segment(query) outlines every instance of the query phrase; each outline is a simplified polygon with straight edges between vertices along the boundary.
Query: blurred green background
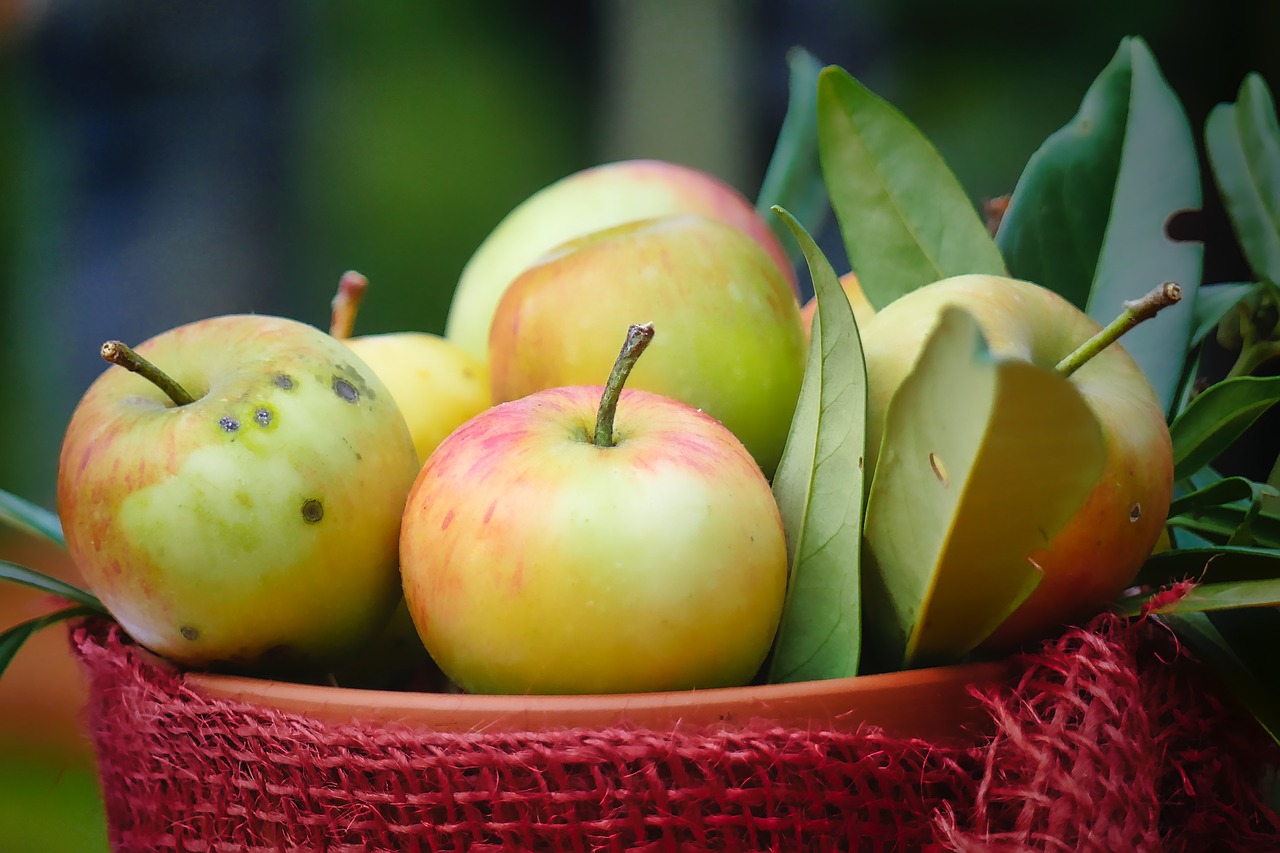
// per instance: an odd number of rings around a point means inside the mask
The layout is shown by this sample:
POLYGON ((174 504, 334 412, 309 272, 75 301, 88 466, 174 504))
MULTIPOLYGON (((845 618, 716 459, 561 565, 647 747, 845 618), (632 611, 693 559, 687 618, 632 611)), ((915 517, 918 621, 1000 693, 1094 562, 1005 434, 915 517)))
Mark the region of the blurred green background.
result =
MULTIPOLYGON (((173 326, 219 312, 272 312, 327 326, 330 299, 344 269, 364 271, 374 284, 356 331, 442 330, 452 288, 473 248, 510 208, 538 188, 586 165, 629 157, 662 157, 706 169, 754 196, 786 104, 786 49, 802 44, 825 62, 840 64, 899 107, 927 133, 977 201, 1009 192, 1027 159, 1046 136, 1071 118, 1087 86, 1127 33, 1146 37, 1198 133, 1212 104, 1232 99, 1245 72, 1258 69, 1276 88, 1280 3, 1172 0, 1054 3, 839 0, 584 0, 562 3, 319 0, 315 2, 148 0, 0 0, 0 376, 0 486, 51 507, 61 429, 80 394, 102 367, 96 348, 110 336, 136 342, 173 326)), ((52 633, 22 653, 0 685, 0 852, 104 850, 105 831, 90 752, 76 721, 83 695, 62 634, 52 633)), ((0 559, 19 559, 74 578, 61 556, 10 536, 0 539, 0 559)), ((0 624, 9 625, 41 603, 0 587, 0 624)), ((1207 282, 1247 277, 1230 251, 1207 256, 1207 282)), ((1199 227, 1207 233, 1227 227, 1210 193, 1199 227)))

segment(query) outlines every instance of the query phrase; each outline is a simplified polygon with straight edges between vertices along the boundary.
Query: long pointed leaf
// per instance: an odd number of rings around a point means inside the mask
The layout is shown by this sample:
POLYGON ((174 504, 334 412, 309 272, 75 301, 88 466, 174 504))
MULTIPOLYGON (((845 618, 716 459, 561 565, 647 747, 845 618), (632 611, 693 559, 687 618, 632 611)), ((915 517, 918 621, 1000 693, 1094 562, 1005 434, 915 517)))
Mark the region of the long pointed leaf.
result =
POLYGON ((1280 377, 1243 376, 1215 383, 1191 401, 1183 412, 1176 417, 1170 427, 1174 453, 1175 479, 1181 480, 1209 464, 1232 445, 1265 411, 1280 400, 1280 377))
POLYGON ((1254 72, 1243 80, 1235 104, 1220 104, 1211 111, 1206 121, 1205 138, 1208 159, 1242 249, 1258 276, 1280 283, 1280 131, 1271 94, 1262 77, 1254 72))
POLYGON ((78 606, 72 606, 23 622, 0 633, 0 676, 2 676, 22 645, 36 632, 41 629, 65 620, 95 615, 97 612, 90 608, 78 606))
POLYGON ((948 276, 967 273, 1005 274, 1005 264, 971 200, 935 148, 906 117, 839 67, 829 66, 820 73, 818 88, 818 122, 820 154, 824 176, 850 262, 869 301, 877 310, 909 291, 948 276))
POLYGON ((1191 308, 1201 276, 1202 246, 1172 241, 1164 230, 1172 214, 1201 206, 1200 181, 1194 139, 1181 104, 1164 79, 1146 44, 1140 38, 1126 38, 1088 91, 1075 118, 1046 141, 1029 162, 1014 191, 996 238, 1012 273, 1055 290, 1104 324, 1114 318, 1126 300, 1135 299, 1163 281, 1175 281, 1183 287, 1183 301, 1125 336, 1124 345, 1151 380, 1166 412, 1174 401, 1192 323, 1191 308))
POLYGON ((1186 580, 1220 583, 1250 580, 1263 580, 1280 575, 1280 550, 1262 547, 1223 546, 1203 548, 1176 548, 1153 555, 1145 562, 1134 584, 1150 587, 1160 587, 1186 580))
POLYGON ((775 205, 785 209, 811 234, 819 234, 829 214, 829 203, 818 151, 817 112, 817 82, 821 66, 815 56, 800 48, 788 52, 789 80, 789 101, 773 153, 761 185, 756 204, 757 209, 766 219, 795 262, 805 257, 783 219, 769 213, 775 205))
MULTIPOLYGON (((1221 583, 1199 584, 1171 603, 1156 607, 1151 612, 1164 615, 1175 614, 1204 613, 1225 610, 1256 607, 1280 607, 1280 577, 1221 583)), ((1125 615, 1138 615, 1146 604, 1146 597, 1139 597, 1121 602, 1120 611, 1125 615)))
POLYGON ((92 609, 100 613, 107 613, 104 605, 92 594, 73 585, 33 569, 7 561, 0 561, 0 581, 10 581, 42 591, 92 609))
POLYGON ((66 546, 59 519, 55 514, 0 488, 0 523, 44 538, 61 546, 66 546))
POLYGON ((799 223, 783 210, 779 212, 807 257, 818 301, 807 367, 792 427, 773 484, 786 531, 792 564, 785 606, 769 668, 770 682, 813 680, 855 675, 859 666, 862 633, 860 580, 863 467, 866 425, 866 376, 859 336, 851 308, 829 263, 799 223))

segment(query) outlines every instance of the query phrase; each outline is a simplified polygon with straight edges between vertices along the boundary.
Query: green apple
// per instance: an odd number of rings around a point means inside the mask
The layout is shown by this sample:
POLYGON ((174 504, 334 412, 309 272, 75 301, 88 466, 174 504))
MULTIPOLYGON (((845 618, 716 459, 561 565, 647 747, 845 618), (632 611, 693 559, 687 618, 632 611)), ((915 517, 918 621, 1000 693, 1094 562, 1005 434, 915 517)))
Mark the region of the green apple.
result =
POLYGON ((342 278, 333 302, 333 313, 330 334, 341 340, 365 362, 386 386, 399 407, 409 428, 419 459, 423 462, 445 437, 463 422, 491 405, 487 364, 441 336, 423 332, 397 332, 351 337, 355 319, 369 279, 350 270, 342 278))
MULTIPOLYGON (((1111 344, 1069 376, 1101 426, 1106 448, 1103 473, 1081 507, 1045 550, 1029 557, 1043 573, 1039 586, 987 642, 988 648, 1006 648, 1041 636, 1111 600, 1129 584, 1160 538, 1171 498, 1173 474, 1171 443, 1165 417, 1151 383, 1120 344, 1111 344)), ((959 306, 975 318, 994 355, 1024 359, 1051 369, 1099 331, 1099 324, 1051 290, 1027 282, 987 275, 963 275, 927 285, 892 301, 860 328, 868 376, 868 447, 879 449, 889 400, 917 360, 923 344, 945 306, 959 306)), ((990 518, 990 536, 1000 537, 1001 518, 990 518)), ((974 566, 974 583, 981 583, 981 566, 974 566)))
POLYGON ((792 267, 783 247, 764 219, 739 191, 718 178, 700 170, 660 160, 627 160, 600 165, 569 175, 536 192, 511 211, 482 242, 463 269, 452 300, 446 326, 446 337, 481 360, 487 357, 487 344, 492 318, 502 294, 517 275, 559 244, 593 231, 636 220, 681 213, 700 213, 730 224, 751 236, 773 259, 794 290, 797 286, 792 267))
POLYGON ((519 275, 498 304, 488 346, 494 402, 515 399, 545 388, 590 383, 607 372, 616 352, 616 330, 637 319, 651 321, 663 331, 631 378, 632 387, 670 396, 720 419, 746 446, 769 477, 780 459, 803 376, 807 348, 797 301, 788 282, 769 255, 741 231, 705 216, 686 214, 622 224, 571 241, 519 275))
MULTIPOLYGON (((849 272, 839 278, 839 283, 852 308, 858 328, 862 328, 871 318, 875 314, 875 310, 868 300, 855 273, 849 272)), ((810 335, 814 316, 817 308, 816 297, 812 297, 801 306, 802 325, 806 336, 810 335)))
POLYGON ((777 627, 786 586, 787 554, 781 519, 767 482, 741 443, 715 419, 667 397, 631 389, 619 393, 626 370, 615 370, 608 385, 549 389, 487 410, 455 431, 426 462, 410 494, 401 536, 402 575, 409 609, 428 650, 447 676, 472 693, 612 693, 707 688, 748 683, 761 665, 777 627))
POLYGON ((269 316, 221 316, 184 325, 156 336, 133 351, 113 341, 104 346, 104 357, 130 368, 110 367, 88 388, 69 421, 58 465, 58 509, 70 555, 92 591, 135 640, 163 657, 191 666, 281 670, 327 664, 371 637, 386 622, 399 596, 397 557, 399 526, 406 496, 419 467, 407 427, 391 395, 373 372, 343 344, 312 326, 269 316))

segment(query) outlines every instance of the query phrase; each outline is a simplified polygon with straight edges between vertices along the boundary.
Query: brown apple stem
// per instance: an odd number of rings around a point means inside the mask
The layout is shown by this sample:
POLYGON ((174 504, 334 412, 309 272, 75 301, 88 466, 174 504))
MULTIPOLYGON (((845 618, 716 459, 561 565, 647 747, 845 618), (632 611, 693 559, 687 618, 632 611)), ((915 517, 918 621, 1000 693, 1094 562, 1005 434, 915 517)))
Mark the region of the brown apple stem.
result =
POLYGON ((1126 301, 1119 316, 1058 363, 1055 370, 1067 378, 1094 357, 1134 327, 1153 317, 1160 311, 1180 301, 1181 289, 1175 282, 1165 282, 1139 299, 1126 301))
POLYGON ((143 377, 159 388, 179 407, 195 402, 195 398, 172 378, 123 342, 113 340, 102 344, 101 355, 107 362, 124 368, 143 377))
POLYGON ((332 312, 331 317, 330 336, 342 340, 351 338, 357 314, 369 283, 367 277, 355 271, 346 271, 341 278, 338 290, 331 303, 332 312))
POLYGON ((607 380, 598 410, 594 439, 594 444, 600 447, 615 447, 613 431, 617 407, 623 387, 639 357, 648 346, 654 335, 654 328, 652 323, 630 325, 624 344, 607 380))

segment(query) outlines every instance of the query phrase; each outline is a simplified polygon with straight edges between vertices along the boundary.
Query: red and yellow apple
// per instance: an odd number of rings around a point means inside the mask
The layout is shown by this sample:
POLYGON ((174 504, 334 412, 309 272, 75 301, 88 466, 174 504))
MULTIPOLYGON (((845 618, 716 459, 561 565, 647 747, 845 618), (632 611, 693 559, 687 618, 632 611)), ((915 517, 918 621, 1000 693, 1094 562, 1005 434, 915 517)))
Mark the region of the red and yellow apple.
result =
POLYGON ((556 246, 587 233, 631 221, 681 213, 697 213, 717 219, 750 235, 770 256, 798 295, 794 272, 784 249, 763 218, 737 189, 707 172, 660 160, 627 160, 600 165, 569 175, 539 190, 512 210, 481 243, 462 271, 449 311, 445 336, 478 359, 486 358, 491 321, 502 294, 516 276, 556 246))
POLYGON ((639 318, 663 330, 631 377, 631 387, 666 395, 700 409, 724 423, 748 448, 768 477, 779 461, 803 377, 806 347, 797 301, 788 281, 768 254, 739 230, 711 218, 690 214, 638 221, 599 231, 571 241, 519 275, 504 295, 495 314, 488 348, 494 402, 512 400, 550 387, 590 384, 607 374, 617 352, 616 331, 639 318))
POLYGON ((67 426, 58 470, 58 510, 72 559, 91 590, 135 640, 164 657, 187 665, 267 669, 328 665, 368 639, 384 624, 398 599, 398 534, 403 505, 419 465, 405 422, 389 392, 373 372, 343 344, 312 326, 269 316, 223 316, 176 327, 137 347, 137 353, 177 383, 172 394, 125 368, 110 366, 83 395, 67 426))
MULTIPOLYGON (((1160 538, 1171 498, 1173 474, 1171 442, 1164 414, 1150 382, 1122 345, 1111 344, 1069 377, 1101 425, 1106 447, 1103 473, 1079 510, 1043 551, 1028 556, 1044 574, 1036 590, 984 644, 990 648, 1005 648, 1038 637, 1103 605, 1127 587, 1160 538)), ((922 287, 891 302, 860 328, 868 376, 868 452, 879 452, 888 402, 917 359, 944 306, 956 305, 975 317, 993 355, 1023 359, 1051 369, 1101 329, 1097 323, 1056 293, 1031 283, 988 275, 962 275, 922 287)), ((990 518, 991 537, 1001 536, 1001 518, 990 518)), ((982 584, 981 566, 973 566, 974 584, 982 584)))
POLYGON ((453 429, 491 404, 487 364, 446 339, 426 332, 393 332, 351 337, 354 320, 368 283, 366 276, 349 270, 342 278, 333 302, 333 317, 329 333, 341 340, 367 364, 385 385, 400 409, 409 428, 419 459, 423 461, 453 429))
POLYGON ((424 465, 410 495, 401 534, 402 573, 407 604, 426 647, 446 675, 472 693, 610 693, 706 688, 745 684, 756 674, 773 640, 785 595, 788 559, 781 520, 767 481, 741 443, 715 419, 666 397, 628 388, 618 399, 612 446, 594 439, 603 389, 597 385, 548 389, 495 407, 470 420, 449 437, 424 465))

